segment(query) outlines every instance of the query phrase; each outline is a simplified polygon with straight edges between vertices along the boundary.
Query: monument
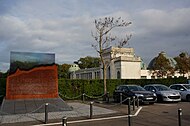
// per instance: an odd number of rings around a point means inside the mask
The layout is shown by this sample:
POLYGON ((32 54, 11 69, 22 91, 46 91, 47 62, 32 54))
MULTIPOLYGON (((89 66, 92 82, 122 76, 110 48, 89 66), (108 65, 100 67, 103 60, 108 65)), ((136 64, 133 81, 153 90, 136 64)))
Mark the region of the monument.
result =
MULTIPOLYGON (((58 79, 57 66, 55 63, 55 54, 51 53, 43 53, 21 52, 11 52, 10 55, 10 70, 8 78, 7 76, 6 91, 6 95, 1 107, 1 110, 7 113, 14 114, 27 113, 37 109, 41 106, 46 103, 50 103, 57 108, 51 109, 48 110, 56 111, 60 111, 59 107, 64 109, 62 110, 71 110, 71 108, 59 97, 58 90, 58 79)), ((42 113, 45 110, 41 110, 42 113)))
POLYGON ((57 67, 55 64, 55 56, 54 54, 46 53, 40 53, 20 52, 11 52, 10 61, 10 74, 7 79, 6 90, 6 99, 17 99, 38 98, 57 98, 58 96, 58 86, 57 67))

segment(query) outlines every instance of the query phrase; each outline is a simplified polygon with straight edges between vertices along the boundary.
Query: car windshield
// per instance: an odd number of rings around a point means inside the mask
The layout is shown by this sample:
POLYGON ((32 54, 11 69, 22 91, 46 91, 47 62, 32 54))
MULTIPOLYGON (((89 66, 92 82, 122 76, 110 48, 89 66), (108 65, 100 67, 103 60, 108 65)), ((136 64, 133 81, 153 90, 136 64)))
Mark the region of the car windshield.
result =
POLYGON ((145 91, 145 89, 140 86, 128 86, 129 90, 132 91, 145 91))
POLYGON ((190 84, 188 85, 183 85, 184 87, 190 90, 190 84))
POLYGON ((157 85, 155 86, 158 91, 166 91, 171 89, 166 86, 162 85, 157 85))

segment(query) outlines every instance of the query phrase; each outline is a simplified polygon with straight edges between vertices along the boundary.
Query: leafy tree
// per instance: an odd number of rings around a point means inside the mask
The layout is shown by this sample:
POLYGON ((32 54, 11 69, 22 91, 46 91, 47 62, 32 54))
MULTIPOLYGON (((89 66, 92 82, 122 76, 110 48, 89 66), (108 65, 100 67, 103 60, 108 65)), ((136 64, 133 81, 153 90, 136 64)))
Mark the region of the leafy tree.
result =
POLYGON ((3 72, 0 71, 0 78, 3 78, 3 72))
POLYGON ((15 73, 17 69, 24 70, 29 70, 35 67, 40 66, 38 63, 39 62, 33 62, 25 61, 23 62, 19 61, 16 61, 12 62, 10 67, 11 69, 10 70, 10 74, 14 73, 14 71, 15 73))
POLYGON ((0 72, 0 78, 7 78, 7 77, 9 73, 9 71, 5 72, 0 72))
POLYGON ((128 22, 121 19, 121 17, 120 17, 116 19, 112 17, 104 17, 106 18, 95 19, 95 23, 94 21, 95 26, 95 30, 96 30, 95 34, 93 33, 92 32, 92 36, 95 40, 95 44, 92 45, 92 46, 96 51, 98 53, 100 57, 100 61, 102 65, 103 72, 104 88, 104 94, 108 93, 107 92, 106 77, 107 68, 108 68, 111 61, 109 62, 107 62, 107 59, 104 59, 103 54, 105 53, 106 49, 112 45, 114 41, 118 41, 117 42, 118 47, 122 47, 128 43, 128 41, 131 37, 131 35, 129 36, 125 35, 127 36, 123 39, 120 39, 115 36, 111 35, 111 31, 116 28, 126 27, 130 25, 131 23, 132 22, 128 22))
POLYGON ((99 67, 100 65, 100 58, 96 57, 86 56, 88 57, 81 58, 78 60, 78 64, 81 69, 90 68, 99 67))
POLYGON ((169 59, 167 59, 164 55, 164 53, 159 53, 159 54, 156 58, 155 56, 154 62, 151 67, 150 69, 154 70, 154 75, 155 73, 158 77, 162 77, 170 75, 174 73, 174 69, 171 65, 169 59))
POLYGON ((68 80, 69 76, 69 69, 71 65, 67 64, 61 64, 63 65, 58 65, 58 77, 61 78, 67 78, 68 80))
POLYGON ((184 77, 184 74, 188 73, 190 70, 190 58, 188 54, 184 52, 183 52, 179 54, 180 55, 174 58, 175 59, 177 63, 176 70, 178 70, 181 75, 182 73, 184 77))

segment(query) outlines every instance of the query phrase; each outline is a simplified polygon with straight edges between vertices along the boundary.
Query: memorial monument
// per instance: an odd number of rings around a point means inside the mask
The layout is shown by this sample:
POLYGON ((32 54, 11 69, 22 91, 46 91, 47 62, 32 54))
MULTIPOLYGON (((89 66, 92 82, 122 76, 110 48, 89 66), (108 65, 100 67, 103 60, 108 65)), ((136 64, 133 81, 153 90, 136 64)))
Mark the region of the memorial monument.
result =
POLYGON ((7 79, 6 90, 6 99, 17 99, 38 98, 57 98, 58 96, 58 86, 57 67, 55 64, 55 56, 54 54, 46 53, 40 53, 20 52, 11 52, 10 59, 10 74, 7 79))
MULTIPOLYGON (((71 108, 59 97, 58 90, 58 79, 57 66, 55 63, 55 54, 51 53, 42 53, 22 52, 11 52, 10 55, 10 70, 8 78, 7 76, 6 91, 6 95, 1 107, 1 110, 7 113, 13 114, 28 113, 37 109, 44 104, 47 103, 54 104, 52 105, 56 108, 49 108, 49 111, 58 111, 71 110, 71 108)), ((37 112, 44 112, 44 108, 42 108, 42 110, 37 112)))

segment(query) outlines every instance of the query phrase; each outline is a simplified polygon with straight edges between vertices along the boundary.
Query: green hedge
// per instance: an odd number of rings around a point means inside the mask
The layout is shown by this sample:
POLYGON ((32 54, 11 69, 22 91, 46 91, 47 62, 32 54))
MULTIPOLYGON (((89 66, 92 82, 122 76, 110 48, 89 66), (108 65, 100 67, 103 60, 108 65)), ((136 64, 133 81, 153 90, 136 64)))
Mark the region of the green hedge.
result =
MULTIPOLYGON (((59 79, 58 81, 58 85, 59 91, 62 95, 66 95, 66 96, 71 98, 76 97, 84 93, 90 96, 98 96, 103 95, 104 90, 103 87, 103 80, 83 80, 79 79, 77 80, 63 79, 59 79)), ((112 97, 113 91, 114 91, 116 86, 123 84, 135 84, 143 86, 147 84, 154 83, 159 83, 164 84, 168 86, 171 84, 176 83, 187 83, 187 79, 185 78, 171 78, 167 79, 115 79, 107 80, 107 90, 110 94, 112 97)), ((6 91, 6 78, 0 78, 0 95, 4 95, 5 97, 6 91)))
POLYGON ((0 78, 0 95, 5 95, 6 91, 6 78, 0 78))
POLYGON ((62 95, 66 95, 68 97, 73 98, 71 97, 76 97, 84 93, 90 96, 97 96, 102 94, 103 92, 103 87, 102 82, 104 81, 100 80, 75 80, 63 79, 59 79, 59 91, 62 95))
MULTIPOLYGON (((74 97, 78 96, 84 93, 90 96, 98 96, 102 95, 104 90, 103 87, 103 80, 80 80, 82 79, 77 80, 59 79, 59 92, 64 95, 71 98, 74 97)), ((107 80, 107 90, 110 94, 111 97, 116 86, 123 84, 135 84, 143 86, 147 84, 153 84, 157 83, 166 85, 167 86, 171 85, 169 84, 180 83, 187 83, 187 79, 185 78, 171 78, 167 79, 115 79, 107 80)))
POLYGON ((3 97, 1 97, 1 96, 5 96, 6 94, 6 78, 0 78, 0 80, 0 104, 3 99, 3 97))

